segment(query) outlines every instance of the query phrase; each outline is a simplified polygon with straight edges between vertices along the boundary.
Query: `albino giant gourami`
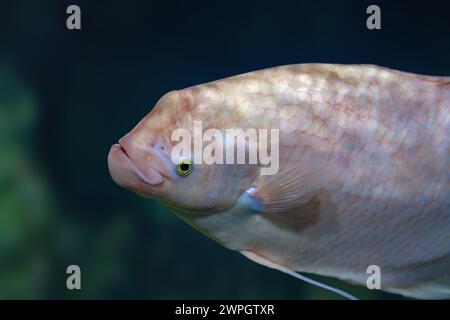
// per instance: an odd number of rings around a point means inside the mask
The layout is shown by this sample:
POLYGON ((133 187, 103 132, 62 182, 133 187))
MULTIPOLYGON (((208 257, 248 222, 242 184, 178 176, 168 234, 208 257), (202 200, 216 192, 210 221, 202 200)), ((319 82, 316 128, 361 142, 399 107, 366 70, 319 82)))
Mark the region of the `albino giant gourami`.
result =
POLYGON ((419 298, 449 298, 450 289, 450 78, 418 75, 370 65, 303 64, 278 67, 244 74, 167 93, 135 128, 112 147, 108 159, 111 175, 118 184, 142 195, 161 201, 202 232, 230 249, 239 251, 256 261, 268 266, 334 277, 366 286, 368 265, 377 265, 381 269, 383 290, 419 298), (178 128, 192 128, 194 121, 202 121, 203 129, 250 128, 279 128, 279 171, 274 175, 260 175, 260 165, 194 164, 190 175, 180 176, 171 158, 171 133, 178 128))

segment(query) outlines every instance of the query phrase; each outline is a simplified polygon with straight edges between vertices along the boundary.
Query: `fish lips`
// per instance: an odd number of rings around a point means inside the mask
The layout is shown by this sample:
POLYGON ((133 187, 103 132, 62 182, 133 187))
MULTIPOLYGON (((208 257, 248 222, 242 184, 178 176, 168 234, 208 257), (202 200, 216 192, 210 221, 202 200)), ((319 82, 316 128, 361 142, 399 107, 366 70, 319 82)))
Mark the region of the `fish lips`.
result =
POLYGON ((152 195, 151 188, 160 185, 164 182, 164 179, 160 172, 152 167, 147 167, 145 176, 133 162, 125 149, 119 144, 114 144, 111 149, 108 155, 108 165, 110 174, 113 180, 119 185, 134 192, 145 195, 152 195))

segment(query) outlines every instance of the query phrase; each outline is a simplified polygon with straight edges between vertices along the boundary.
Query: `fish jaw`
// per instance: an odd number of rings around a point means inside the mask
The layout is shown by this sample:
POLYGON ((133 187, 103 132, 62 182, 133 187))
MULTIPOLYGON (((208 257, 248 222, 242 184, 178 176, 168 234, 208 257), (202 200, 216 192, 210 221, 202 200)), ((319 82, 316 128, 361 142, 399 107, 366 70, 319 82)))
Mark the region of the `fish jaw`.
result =
POLYGON ((108 155, 108 165, 110 174, 113 180, 119 185, 129 190, 147 197, 155 196, 159 188, 164 183, 164 178, 158 170, 148 166, 145 174, 136 166, 130 158, 126 150, 119 144, 114 144, 111 149, 108 155))

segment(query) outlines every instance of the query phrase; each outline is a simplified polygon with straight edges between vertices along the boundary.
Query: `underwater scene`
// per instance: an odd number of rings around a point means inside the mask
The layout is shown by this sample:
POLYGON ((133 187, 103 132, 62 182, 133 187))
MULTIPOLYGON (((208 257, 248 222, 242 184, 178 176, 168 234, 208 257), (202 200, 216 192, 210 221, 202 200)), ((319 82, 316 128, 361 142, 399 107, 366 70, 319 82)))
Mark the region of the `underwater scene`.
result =
MULTIPOLYGON (((0 0, 0 299, 94 299, 371 300, 450 299, 450 6, 447 2, 385 1, 86 1, 47 1, 0 0)), ((195 310, 179 310, 186 315, 195 310)))

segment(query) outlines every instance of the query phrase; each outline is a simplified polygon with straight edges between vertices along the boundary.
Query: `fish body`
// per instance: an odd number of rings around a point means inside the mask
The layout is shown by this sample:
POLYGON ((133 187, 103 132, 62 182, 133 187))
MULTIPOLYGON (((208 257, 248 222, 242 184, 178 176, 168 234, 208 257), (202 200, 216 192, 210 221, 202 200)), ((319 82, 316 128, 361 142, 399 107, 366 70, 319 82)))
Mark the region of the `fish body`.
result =
POLYGON ((182 218, 207 235, 230 249, 254 254, 266 261, 292 270, 335 277, 366 286, 368 266, 375 265, 381 269, 383 290, 419 298, 448 298, 450 292, 450 78, 418 75, 370 65, 303 64, 278 67, 244 74, 172 92, 163 97, 145 118, 110 151, 109 166, 114 180, 123 186, 147 197, 156 198, 169 206, 182 218), (261 166, 241 165, 195 165, 191 175, 181 178, 175 174, 170 156, 174 143, 170 138, 175 128, 189 128, 199 119, 206 128, 279 129, 279 170, 274 175, 261 175, 261 166))

